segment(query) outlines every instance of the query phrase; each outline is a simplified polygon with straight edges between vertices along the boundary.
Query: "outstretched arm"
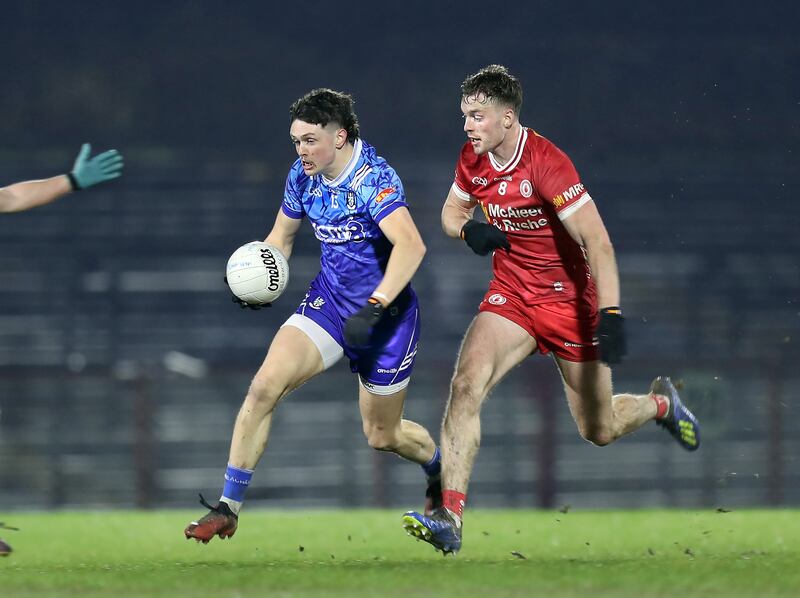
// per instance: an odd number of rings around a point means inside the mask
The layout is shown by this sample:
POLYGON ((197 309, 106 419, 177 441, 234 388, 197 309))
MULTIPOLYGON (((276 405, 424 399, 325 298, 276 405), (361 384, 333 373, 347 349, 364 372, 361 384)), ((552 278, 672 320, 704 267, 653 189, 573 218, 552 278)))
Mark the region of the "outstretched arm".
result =
POLYGON ((46 179, 19 182, 0 189, 0 212, 17 212, 26 210, 50 203, 72 191, 69 179, 66 174, 46 179))
POLYGON ((0 189, 0 212, 16 212, 26 210, 50 203, 73 191, 82 189, 117 178, 122 175, 123 161, 122 156, 115 150, 109 150, 90 159, 89 154, 92 147, 84 143, 77 157, 71 173, 45 179, 19 182, 0 189))

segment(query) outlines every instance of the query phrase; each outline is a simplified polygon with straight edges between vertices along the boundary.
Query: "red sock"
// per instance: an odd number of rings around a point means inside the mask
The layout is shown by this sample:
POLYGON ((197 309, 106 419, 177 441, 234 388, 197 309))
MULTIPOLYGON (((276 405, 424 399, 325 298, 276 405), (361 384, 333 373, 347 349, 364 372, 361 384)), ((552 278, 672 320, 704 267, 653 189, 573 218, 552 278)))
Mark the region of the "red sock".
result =
POLYGON ((462 518, 466 499, 466 494, 453 490, 446 489, 442 491, 443 502, 443 506, 460 518, 462 518))
POLYGON ((669 400, 662 395, 653 393, 649 395, 653 400, 656 404, 657 411, 656 414, 655 419, 661 419, 667 414, 669 407, 669 400))

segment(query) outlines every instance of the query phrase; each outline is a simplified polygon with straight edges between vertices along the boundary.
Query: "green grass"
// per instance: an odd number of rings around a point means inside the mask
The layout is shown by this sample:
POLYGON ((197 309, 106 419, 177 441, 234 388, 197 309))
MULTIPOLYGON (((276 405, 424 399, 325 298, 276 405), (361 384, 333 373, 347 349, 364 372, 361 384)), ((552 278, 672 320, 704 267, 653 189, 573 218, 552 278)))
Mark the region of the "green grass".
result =
POLYGON ((181 529, 198 511, 59 513, 15 513, 4 518, 21 531, 1 531, 16 551, 0 561, 0 596, 18 598, 128 596, 169 597, 212 596, 216 598, 268 596, 289 597, 400 597, 645 596, 798 596, 800 585, 800 512, 791 510, 719 512, 646 511, 616 512, 468 511, 464 547, 458 556, 445 558, 425 544, 406 537, 400 526, 400 511, 244 511, 239 531, 233 539, 202 545, 184 540, 181 529))

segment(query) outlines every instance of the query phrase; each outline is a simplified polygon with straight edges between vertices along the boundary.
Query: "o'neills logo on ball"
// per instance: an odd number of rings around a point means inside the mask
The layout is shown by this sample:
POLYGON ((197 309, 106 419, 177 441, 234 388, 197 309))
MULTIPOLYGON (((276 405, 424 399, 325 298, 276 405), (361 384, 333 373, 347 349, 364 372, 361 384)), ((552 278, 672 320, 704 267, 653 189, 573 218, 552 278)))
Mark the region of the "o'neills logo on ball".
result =
POLYGON ((499 294, 493 294, 488 298, 488 302, 491 304, 496 305, 500 305, 505 304, 507 300, 503 295, 499 294))
POLYGON ((266 288, 271 291, 275 291, 278 290, 280 281, 280 276, 275 258, 270 249, 264 248, 261 251, 262 262, 266 266, 269 276, 269 283, 266 288))

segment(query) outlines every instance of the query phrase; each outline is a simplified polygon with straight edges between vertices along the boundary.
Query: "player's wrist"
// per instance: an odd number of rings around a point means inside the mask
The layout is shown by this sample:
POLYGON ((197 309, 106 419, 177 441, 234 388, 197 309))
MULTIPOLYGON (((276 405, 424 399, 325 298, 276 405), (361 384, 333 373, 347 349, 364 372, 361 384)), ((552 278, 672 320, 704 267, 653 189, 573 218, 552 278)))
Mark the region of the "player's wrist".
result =
POLYGON ((384 305, 377 299, 373 297, 370 297, 364 309, 363 307, 361 314, 369 321, 373 323, 379 320, 385 310, 384 305))
POLYGON ((480 223, 474 219, 470 219, 465 222, 460 231, 459 236, 461 240, 466 240, 466 236, 472 228, 480 223))
POLYGON ((75 192, 81 190, 82 188, 73 172, 67 172, 66 175, 68 179, 70 185, 71 191, 75 192))
POLYGON ((380 304, 381 308, 386 308, 390 303, 388 298, 383 292, 374 291, 368 301, 371 303, 376 304, 374 303, 380 304))
POLYGON ((358 347, 367 345, 372 334, 374 328, 382 317, 384 313, 385 309, 380 300, 374 296, 370 296, 363 307, 347 319, 344 330, 344 335, 345 341, 348 345, 358 347))

